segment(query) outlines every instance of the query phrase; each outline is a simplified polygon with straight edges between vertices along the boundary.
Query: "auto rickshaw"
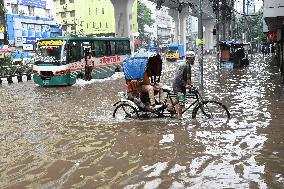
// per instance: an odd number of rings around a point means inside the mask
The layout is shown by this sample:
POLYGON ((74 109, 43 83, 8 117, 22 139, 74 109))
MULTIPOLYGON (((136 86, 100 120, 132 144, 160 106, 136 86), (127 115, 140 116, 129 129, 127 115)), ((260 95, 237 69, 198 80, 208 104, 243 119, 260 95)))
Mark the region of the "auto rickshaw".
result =
POLYGON ((245 46, 249 46, 249 44, 247 43, 243 43, 231 41, 221 41, 219 42, 220 50, 220 61, 219 63, 220 67, 231 68, 235 68, 242 67, 250 65, 249 64, 248 56, 246 52, 245 46))

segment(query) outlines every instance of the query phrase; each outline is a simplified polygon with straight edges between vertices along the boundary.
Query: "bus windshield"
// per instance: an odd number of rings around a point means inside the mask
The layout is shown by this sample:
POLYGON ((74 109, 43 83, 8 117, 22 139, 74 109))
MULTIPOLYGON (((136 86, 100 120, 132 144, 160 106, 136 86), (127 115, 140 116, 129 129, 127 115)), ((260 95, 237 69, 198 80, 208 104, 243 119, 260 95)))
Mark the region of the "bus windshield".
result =
POLYGON ((54 64, 58 65, 63 63, 63 61, 67 61, 61 58, 62 53, 63 45, 62 41, 39 41, 38 46, 37 54, 36 59, 36 63, 45 63, 54 64))

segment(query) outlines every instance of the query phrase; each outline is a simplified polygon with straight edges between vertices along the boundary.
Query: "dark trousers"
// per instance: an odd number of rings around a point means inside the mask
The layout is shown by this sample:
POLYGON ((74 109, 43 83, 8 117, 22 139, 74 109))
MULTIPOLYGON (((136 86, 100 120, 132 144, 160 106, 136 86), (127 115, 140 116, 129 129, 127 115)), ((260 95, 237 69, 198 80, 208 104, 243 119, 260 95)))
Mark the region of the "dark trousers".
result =
POLYGON ((85 79, 89 81, 90 80, 92 79, 92 73, 93 67, 87 66, 85 66, 85 79))

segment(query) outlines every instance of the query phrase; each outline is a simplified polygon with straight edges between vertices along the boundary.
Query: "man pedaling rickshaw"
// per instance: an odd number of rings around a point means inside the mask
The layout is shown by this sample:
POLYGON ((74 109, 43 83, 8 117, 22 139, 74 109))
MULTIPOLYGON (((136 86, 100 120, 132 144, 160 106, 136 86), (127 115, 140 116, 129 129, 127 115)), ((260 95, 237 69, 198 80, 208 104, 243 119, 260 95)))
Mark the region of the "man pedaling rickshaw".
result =
POLYGON ((177 107, 178 119, 182 119, 182 115, 183 109, 185 105, 186 90, 189 89, 190 91, 192 87, 192 83, 191 76, 192 75, 191 68, 194 63, 195 59, 195 54, 193 51, 189 51, 187 52, 186 53, 186 62, 181 64, 178 68, 176 74, 176 75, 173 81, 173 90, 176 95, 176 98, 174 102, 169 104, 167 109, 169 112, 173 111, 173 107, 176 105, 178 105, 177 107))

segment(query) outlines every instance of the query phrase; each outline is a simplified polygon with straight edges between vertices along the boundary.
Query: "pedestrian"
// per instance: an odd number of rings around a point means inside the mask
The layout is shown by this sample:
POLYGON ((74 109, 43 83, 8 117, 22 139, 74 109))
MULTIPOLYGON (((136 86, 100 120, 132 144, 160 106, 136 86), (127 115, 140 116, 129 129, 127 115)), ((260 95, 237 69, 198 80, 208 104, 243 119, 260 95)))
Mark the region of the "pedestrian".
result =
POLYGON ((177 109, 178 119, 182 120, 182 114, 185 104, 186 91, 187 89, 191 90, 192 86, 192 82, 191 77, 192 73, 191 68, 194 63, 195 57, 195 53, 192 51, 190 51, 186 53, 186 62, 180 65, 177 70, 176 75, 173 81, 173 90, 176 95, 176 100, 175 98, 174 102, 169 104, 167 110, 170 112, 172 112, 174 108, 175 105, 177 105, 177 109))
POLYGON ((89 52, 86 60, 85 71, 85 76, 86 80, 90 81, 92 78, 92 73, 94 65, 94 61, 91 51, 90 54, 89 52))

